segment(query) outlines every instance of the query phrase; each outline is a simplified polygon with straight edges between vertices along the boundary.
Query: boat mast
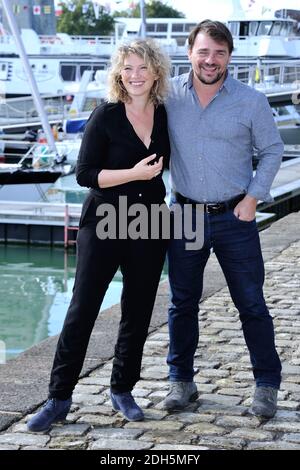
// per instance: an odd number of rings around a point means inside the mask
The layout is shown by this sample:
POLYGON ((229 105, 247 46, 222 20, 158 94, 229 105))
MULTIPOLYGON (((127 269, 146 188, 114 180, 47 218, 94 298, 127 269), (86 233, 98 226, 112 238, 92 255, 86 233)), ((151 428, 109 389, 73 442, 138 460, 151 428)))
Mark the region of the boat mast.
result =
POLYGON ((3 8, 6 14, 9 25, 15 40, 16 46, 18 51, 29 82, 32 94, 39 116, 41 120, 43 129, 46 135, 49 147, 51 151, 55 152, 56 155, 58 155, 53 134, 50 127, 47 116, 44 110, 43 104, 28 58, 25 49, 12 9, 12 5, 10 0, 2 0, 3 8))
POLYGON ((140 0, 140 8, 141 24, 140 37, 143 39, 147 38, 146 37, 146 17, 145 2, 144 0, 140 0))

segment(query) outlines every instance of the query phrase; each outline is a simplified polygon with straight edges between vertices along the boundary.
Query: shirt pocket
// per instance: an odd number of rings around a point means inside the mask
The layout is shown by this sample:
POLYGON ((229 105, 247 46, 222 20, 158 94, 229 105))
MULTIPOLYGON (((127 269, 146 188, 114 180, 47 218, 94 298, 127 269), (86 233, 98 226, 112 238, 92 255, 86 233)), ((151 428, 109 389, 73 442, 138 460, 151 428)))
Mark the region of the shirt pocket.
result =
POLYGON ((211 134, 218 138, 218 137, 225 140, 238 139, 251 139, 251 128, 249 123, 244 118, 237 115, 229 116, 224 115, 220 115, 213 121, 209 125, 210 130, 211 134))

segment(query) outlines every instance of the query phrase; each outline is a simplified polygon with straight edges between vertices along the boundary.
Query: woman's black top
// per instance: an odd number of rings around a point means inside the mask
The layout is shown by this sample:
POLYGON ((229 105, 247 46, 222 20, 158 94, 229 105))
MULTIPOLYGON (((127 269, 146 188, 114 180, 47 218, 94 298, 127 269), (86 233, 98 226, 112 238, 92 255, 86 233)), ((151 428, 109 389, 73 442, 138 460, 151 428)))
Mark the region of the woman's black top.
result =
POLYGON ((155 106, 154 121, 149 148, 141 141, 127 117, 124 102, 117 103, 104 103, 95 109, 88 120, 83 137, 77 164, 76 177, 79 185, 92 188, 92 194, 100 198, 104 201, 113 202, 120 196, 126 195, 131 202, 150 203, 163 202, 165 195, 165 188, 162 178, 162 174, 150 180, 139 180, 108 188, 99 188, 98 181, 98 174, 103 169, 117 170, 122 169, 130 169, 147 156, 156 153, 156 162, 160 156, 164 156, 164 167, 169 165, 170 147, 167 126, 167 117, 164 105, 155 106))

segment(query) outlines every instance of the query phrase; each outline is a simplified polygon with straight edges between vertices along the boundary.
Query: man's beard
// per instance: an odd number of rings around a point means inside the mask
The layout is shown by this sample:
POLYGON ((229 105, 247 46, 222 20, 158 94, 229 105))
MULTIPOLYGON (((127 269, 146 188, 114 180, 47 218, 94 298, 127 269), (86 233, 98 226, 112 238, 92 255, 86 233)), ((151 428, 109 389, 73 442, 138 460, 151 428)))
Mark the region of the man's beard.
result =
POLYGON ((217 73, 216 77, 210 80, 210 79, 207 80, 201 76, 201 70, 200 68, 200 72, 195 72, 195 74, 199 81, 203 83, 204 84, 208 85, 212 85, 220 81, 224 76, 226 72, 226 70, 222 72, 217 73))

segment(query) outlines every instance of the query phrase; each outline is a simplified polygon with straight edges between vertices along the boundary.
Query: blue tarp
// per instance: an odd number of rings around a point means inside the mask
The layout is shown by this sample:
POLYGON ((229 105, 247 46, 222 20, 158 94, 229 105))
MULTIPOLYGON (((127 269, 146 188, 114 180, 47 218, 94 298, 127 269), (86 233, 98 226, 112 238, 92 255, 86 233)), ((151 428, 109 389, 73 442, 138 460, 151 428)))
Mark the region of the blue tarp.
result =
POLYGON ((87 118, 74 118, 76 119, 71 119, 66 121, 66 133, 79 133, 83 132, 87 121, 87 118))

